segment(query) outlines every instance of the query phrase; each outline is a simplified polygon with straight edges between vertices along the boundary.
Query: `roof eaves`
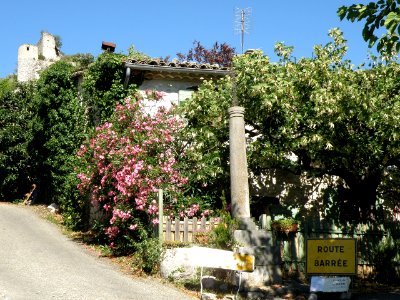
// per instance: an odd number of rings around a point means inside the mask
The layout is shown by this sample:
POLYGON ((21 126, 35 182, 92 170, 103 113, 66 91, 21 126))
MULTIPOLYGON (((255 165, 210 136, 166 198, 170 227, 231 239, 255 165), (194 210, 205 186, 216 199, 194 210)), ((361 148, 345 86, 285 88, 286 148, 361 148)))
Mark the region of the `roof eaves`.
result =
POLYGON ((230 74, 230 70, 228 69, 211 68, 193 67, 186 67, 178 66, 162 65, 140 64, 126 62, 125 67, 133 70, 150 71, 156 72, 179 73, 188 73, 201 75, 205 75, 224 76, 230 74))
POLYGON ((129 60, 124 62, 124 66, 126 69, 126 74, 124 86, 127 86, 131 75, 131 71, 137 71, 155 75, 158 74, 165 78, 169 76, 170 77, 172 76, 176 78, 183 77, 187 77, 200 79, 218 77, 222 77, 231 74, 231 70, 226 67, 221 67, 217 65, 203 64, 199 64, 191 62, 179 62, 175 60, 168 62, 158 59, 154 59, 152 60, 139 61, 135 60, 129 60))

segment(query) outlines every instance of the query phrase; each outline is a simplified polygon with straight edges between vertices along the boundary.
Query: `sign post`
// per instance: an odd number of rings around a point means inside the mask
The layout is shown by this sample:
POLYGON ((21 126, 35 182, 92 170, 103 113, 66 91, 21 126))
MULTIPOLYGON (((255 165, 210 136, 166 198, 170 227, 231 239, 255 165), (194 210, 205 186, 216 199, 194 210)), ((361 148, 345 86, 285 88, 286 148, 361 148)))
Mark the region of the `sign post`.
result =
POLYGON ((310 292, 348 292, 349 285, 351 281, 349 277, 326 277, 329 276, 349 276, 357 274, 357 258, 356 239, 347 238, 331 239, 315 239, 311 238, 307 239, 306 248, 306 271, 308 275, 319 275, 319 277, 315 276, 311 278, 310 292))

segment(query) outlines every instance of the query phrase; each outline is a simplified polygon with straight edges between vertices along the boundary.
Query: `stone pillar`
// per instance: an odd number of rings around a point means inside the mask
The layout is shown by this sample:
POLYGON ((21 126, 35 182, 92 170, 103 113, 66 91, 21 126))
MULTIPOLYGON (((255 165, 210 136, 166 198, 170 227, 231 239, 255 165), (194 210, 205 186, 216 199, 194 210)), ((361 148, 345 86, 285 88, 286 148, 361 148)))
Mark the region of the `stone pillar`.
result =
POLYGON ((255 224, 250 217, 249 189, 247 159, 246 156, 246 146, 244 116, 244 107, 234 106, 228 109, 229 115, 230 168, 232 212, 232 216, 239 220, 239 230, 235 230, 234 235, 234 240, 243 246, 238 249, 239 253, 254 255, 256 259, 255 263, 256 269, 253 273, 243 273, 243 287, 260 286, 281 281, 279 254, 280 248, 271 246, 272 242, 272 237, 271 233, 264 230, 258 230, 255 224))
POLYGON ((238 218, 239 220, 250 219, 249 189, 246 151, 245 127, 244 120, 244 108, 242 107, 235 106, 228 109, 229 115, 229 132, 230 154, 230 174, 231 190, 232 212, 233 217, 238 218))

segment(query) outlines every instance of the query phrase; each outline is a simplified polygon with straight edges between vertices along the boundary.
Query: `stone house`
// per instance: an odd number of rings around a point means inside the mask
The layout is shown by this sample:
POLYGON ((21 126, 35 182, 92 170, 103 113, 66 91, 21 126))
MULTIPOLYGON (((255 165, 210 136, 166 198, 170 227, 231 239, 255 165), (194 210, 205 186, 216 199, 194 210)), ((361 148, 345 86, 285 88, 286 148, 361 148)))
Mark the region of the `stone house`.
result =
MULTIPOLYGON (((224 76, 229 75, 229 69, 219 67, 215 65, 201 64, 174 61, 170 62, 165 62, 161 60, 152 60, 144 61, 130 60, 125 62, 126 75, 125 80, 126 87, 130 83, 136 83, 144 97, 146 105, 150 111, 155 111, 159 105, 169 107, 173 104, 178 104, 190 97, 203 80, 217 79, 224 76), (148 96, 153 91, 163 92, 163 98, 159 101, 152 101, 148 96)), ((327 176, 323 178, 309 178, 306 173, 298 175, 276 169, 272 169, 266 173, 257 175, 250 172, 249 176, 250 192, 254 204, 251 209, 252 216, 257 219, 261 214, 278 215, 282 213, 281 205, 292 207, 292 211, 286 210, 285 214, 317 215, 325 210, 320 201, 320 197, 328 186, 337 184, 339 179, 335 177, 327 176)))
POLYGON ((168 108, 173 104, 176 105, 191 97, 192 93, 196 90, 203 80, 217 79, 229 74, 229 69, 215 65, 190 63, 184 62, 178 62, 174 60, 171 62, 166 62, 162 60, 158 59, 145 61, 129 60, 125 62, 126 73, 125 86, 131 83, 135 83, 144 97, 146 102, 146 106, 152 111, 159 106, 164 106, 168 108), (153 90, 163 94, 161 101, 152 101, 149 96, 153 90))

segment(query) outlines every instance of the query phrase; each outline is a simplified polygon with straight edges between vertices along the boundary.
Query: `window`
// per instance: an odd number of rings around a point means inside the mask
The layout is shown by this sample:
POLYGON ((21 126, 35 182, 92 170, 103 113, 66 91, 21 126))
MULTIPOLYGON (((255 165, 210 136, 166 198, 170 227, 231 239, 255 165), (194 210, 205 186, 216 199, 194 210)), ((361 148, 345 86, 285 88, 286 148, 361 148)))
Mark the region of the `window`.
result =
POLYGON ((192 96, 193 92, 197 90, 199 88, 196 86, 191 86, 193 87, 189 87, 184 90, 179 90, 178 93, 178 104, 179 104, 187 100, 188 99, 192 98, 192 96))

